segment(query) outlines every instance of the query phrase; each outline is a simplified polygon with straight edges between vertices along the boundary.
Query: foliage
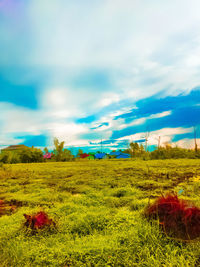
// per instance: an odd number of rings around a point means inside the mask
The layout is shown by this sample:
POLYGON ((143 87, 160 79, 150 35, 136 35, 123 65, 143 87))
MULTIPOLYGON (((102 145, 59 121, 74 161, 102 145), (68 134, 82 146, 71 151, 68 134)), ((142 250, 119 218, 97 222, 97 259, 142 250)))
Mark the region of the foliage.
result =
POLYGON ((53 152, 54 156, 55 156, 55 160, 58 161, 62 161, 63 157, 64 152, 63 154, 64 144, 65 142, 64 141, 60 142, 59 141, 57 138, 54 138, 54 144, 55 148, 53 152))
POLYGON ((44 151, 45 154, 49 153, 49 151, 47 147, 46 148, 45 146, 44 151))
POLYGON ((20 150, 12 151, 2 151, 0 155, 0 162, 7 163, 25 163, 38 162, 42 162, 43 160, 43 154, 41 150, 37 148, 31 147, 33 148, 25 148, 20 150))
POLYGON ((176 147, 172 147, 168 145, 165 147, 161 147, 158 149, 151 152, 150 155, 151 159, 162 159, 179 158, 200 158, 200 150, 197 150, 197 153, 195 150, 187 149, 176 147))
POLYGON ((132 158, 144 158, 148 157, 148 151, 147 153, 144 149, 144 147, 141 143, 140 145, 136 142, 132 142, 128 145, 130 146, 122 152, 127 153, 129 153, 130 154, 132 158))
POLYGON ((53 159, 54 157, 56 161, 72 161, 74 157, 71 152, 70 150, 66 149, 64 149, 64 143, 65 143, 64 141, 60 142, 59 141, 57 138, 54 138, 54 143, 55 149, 53 151, 53 159))
MULTIPOLYGON (((121 151, 121 153, 126 153, 130 154, 132 159, 140 158, 144 160, 155 159, 168 159, 189 158, 193 159, 200 158, 200 149, 195 150, 189 149, 185 149, 177 147, 173 147, 169 144, 167 144, 163 147, 159 146, 159 148, 151 152, 145 150, 143 145, 135 142, 131 142, 128 148, 124 150, 114 151, 112 152, 117 152, 121 151)), ((2 150, 0 154, 0 163, 7 163, 11 164, 16 163, 23 163, 40 162, 45 161, 42 151, 39 149, 33 147, 31 148, 24 148, 20 150, 10 151, 6 151, 2 150)), ((56 137, 53 142, 55 147, 51 155, 51 161, 63 162, 66 161, 71 161, 75 160, 75 157, 70 150, 64 148, 65 141, 60 142, 56 137)), ((76 157, 79 158, 84 157, 84 154, 89 159, 93 159, 95 153, 89 153, 90 157, 88 157, 88 154, 84 153, 82 149, 79 149, 76 157)), ((114 159, 117 158, 117 154, 110 154, 112 155, 107 155, 104 158, 114 159)), ((44 154, 49 152, 47 147, 44 148, 44 154)), ((98 150, 96 154, 101 153, 98 150)))
POLYGON ((18 151, 18 153, 14 152, 7 151, 5 152, 1 152, 0 157, 0 162, 5 163, 19 163, 21 161, 20 156, 18 151))
POLYGON ((64 149, 63 153, 63 157, 62 161, 71 161, 75 158, 74 157, 71 152, 70 150, 66 149, 64 149))
POLYGON ((41 150, 37 148, 31 147, 33 148, 28 148, 21 150, 20 155, 20 162, 25 163, 38 162, 42 162, 43 160, 43 154, 41 150))
POLYGON ((76 157, 79 158, 80 158, 83 153, 84 153, 82 149, 79 149, 76 157))

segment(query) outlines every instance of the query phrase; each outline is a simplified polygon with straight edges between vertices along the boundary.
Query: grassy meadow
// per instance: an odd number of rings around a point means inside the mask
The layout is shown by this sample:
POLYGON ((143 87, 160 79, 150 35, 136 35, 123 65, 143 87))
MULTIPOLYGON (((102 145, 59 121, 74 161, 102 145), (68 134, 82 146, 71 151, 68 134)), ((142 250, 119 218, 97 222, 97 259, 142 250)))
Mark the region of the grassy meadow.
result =
POLYGON ((200 242, 196 241, 185 243, 178 240, 172 240, 160 231, 158 221, 148 222, 143 215, 145 207, 163 193, 184 190, 180 197, 192 201, 195 205, 200 206, 200 160, 186 159, 179 160, 156 160, 152 161, 132 160, 113 160, 83 161, 59 163, 42 163, 3 165, 0 169, 0 199, 16 207, 13 211, 4 215, 0 216, 0 266, 125 266, 185 266, 200 266, 200 242), (49 230, 41 230, 34 234, 28 232, 23 225, 25 221, 23 214, 31 214, 44 210, 56 223, 56 228, 49 230))

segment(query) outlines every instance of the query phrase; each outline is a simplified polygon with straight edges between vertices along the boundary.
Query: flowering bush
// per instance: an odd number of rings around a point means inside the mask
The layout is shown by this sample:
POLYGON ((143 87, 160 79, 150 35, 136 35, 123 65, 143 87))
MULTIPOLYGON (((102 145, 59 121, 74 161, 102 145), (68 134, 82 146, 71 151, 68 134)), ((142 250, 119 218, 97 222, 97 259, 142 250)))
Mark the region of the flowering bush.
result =
POLYGON ((191 240, 200 237, 200 209, 194 206, 189 205, 189 203, 183 200, 180 200, 177 195, 168 194, 167 196, 163 196, 159 198, 151 205, 145 210, 145 215, 149 218, 154 218, 154 219, 158 218, 161 226, 167 235, 184 240, 191 240))
POLYGON ((48 216, 45 212, 41 211, 34 215, 30 215, 24 214, 24 216, 26 219, 25 226, 30 228, 34 230, 35 229, 40 229, 46 227, 44 226, 48 226, 55 225, 55 224, 51 218, 50 220, 48 216))

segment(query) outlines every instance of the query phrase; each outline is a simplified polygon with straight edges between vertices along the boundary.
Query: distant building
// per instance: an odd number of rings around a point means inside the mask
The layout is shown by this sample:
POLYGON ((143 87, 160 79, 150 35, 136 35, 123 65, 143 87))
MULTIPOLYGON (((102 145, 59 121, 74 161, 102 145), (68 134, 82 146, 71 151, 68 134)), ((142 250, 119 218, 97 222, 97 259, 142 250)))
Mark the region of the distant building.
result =
POLYGON ((96 159, 95 158, 95 156, 93 155, 89 155, 87 158, 87 159, 92 160, 96 159))
POLYGON ((6 148, 2 149, 2 151, 16 151, 25 149, 30 148, 24 145, 11 145, 6 148))
POLYGON ((122 154, 122 152, 120 151, 112 151, 112 153, 111 151, 109 155, 111 156, 115 156, 116 157, 122 154))
POLYGON ((80 158, 84 159, 85 158, 89 157, 89 154, 85 153, 81 154, 80 153, 80 158))
POLYGON ((45 159, 51 159, 51 154, 52 153, 48 152, 44 154, 43 157, 45 159))
POLYGON ((114 151, 109 154, 112 158, 120 159, 124 159, 132 157, 129 155, 131 154, 125 153, 124 153, 121 151, 114 151))
POLYGON ((106 153, 96 153, 95 156, 96 159, 105 159, 107 157, 106 153))
POLYGON ((124 159, 131 158, 130 154, 124 153, 119 154, 121 155, 116 156, 116 159, 124 159))

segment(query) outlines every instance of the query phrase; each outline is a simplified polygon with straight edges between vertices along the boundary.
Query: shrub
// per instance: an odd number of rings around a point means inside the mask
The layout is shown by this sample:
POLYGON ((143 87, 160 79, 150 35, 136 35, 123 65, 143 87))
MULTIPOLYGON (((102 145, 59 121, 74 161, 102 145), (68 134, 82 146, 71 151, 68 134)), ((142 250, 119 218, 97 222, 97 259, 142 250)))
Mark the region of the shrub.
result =
POLYGON ((177 238, 184 240, 191 240, 200 237, 200 209, 194 206, 189 205, 189 203, 183 200, 181 200, 175 195, 170 195, 170 194, 165 197, 163 196, 157 199, 154 204, 150 205, 145 211, 145 215, 149 218, 153 218, 154 219, 158 218, 161 225, 166 234, 172 237, 177 238))
POLYGON ((35 230, 43 228, 47 226, 48 227, 52 225, 54 226, 55 224, 51 218, 50 220, 48 216, 45 212, 41 211, 36 214, 32 215, 30 215, 24 214, 25 219, 26 217, 26 222, 23 224, 28 228, 35 230))

